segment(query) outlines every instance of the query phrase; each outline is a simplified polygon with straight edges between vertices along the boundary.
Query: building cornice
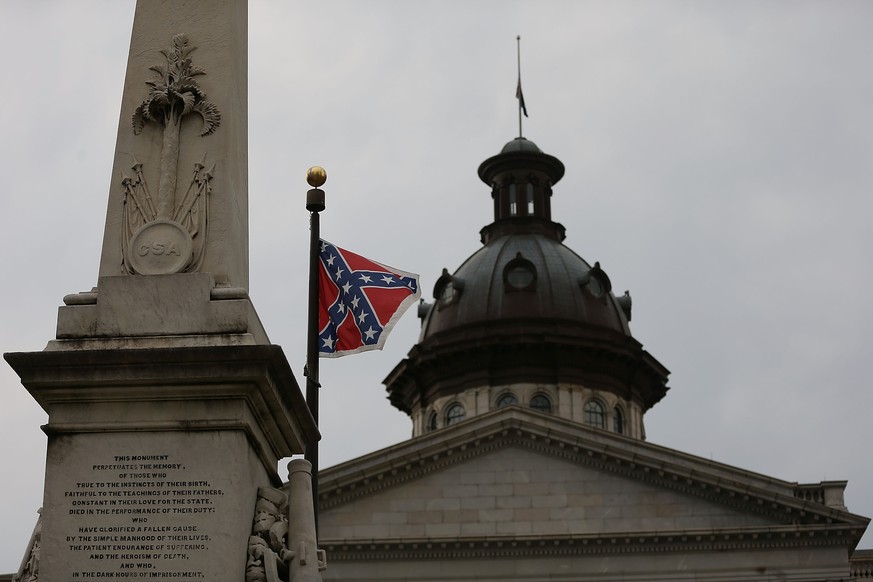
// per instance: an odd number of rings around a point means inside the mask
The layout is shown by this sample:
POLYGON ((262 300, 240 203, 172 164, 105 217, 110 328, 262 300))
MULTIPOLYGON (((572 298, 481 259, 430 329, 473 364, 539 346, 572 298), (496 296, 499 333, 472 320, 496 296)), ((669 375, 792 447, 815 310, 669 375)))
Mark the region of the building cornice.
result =
POLYGON ((328 539, 320 540, 319 545, 326 550, 332 561, 358 560, 405 560, 505 558, 656 553, 725 552, 840 546, 852 546, 863 531, 863 527, 833 524, 824 526, 785 526, 663 532, 649 531, 596 534, 518 536, 481 536, 409 539, 335 540, 328 539))
POLYGON ((756 515, 788 527, 829 528, 833 526, 844 526, 858 534, 852 548, 863 534, 869 519, 817 501, 825 496, 809 494, 817 487, 845 487, 845 482, 822 483, 815 486, 786 482, 719 463, 518 407, 506 407, 322 471, 319 480, 319 507, 325 511, 506 447, 521 447, 583 466, 610 473, 721 505, 743 513, 756 515))

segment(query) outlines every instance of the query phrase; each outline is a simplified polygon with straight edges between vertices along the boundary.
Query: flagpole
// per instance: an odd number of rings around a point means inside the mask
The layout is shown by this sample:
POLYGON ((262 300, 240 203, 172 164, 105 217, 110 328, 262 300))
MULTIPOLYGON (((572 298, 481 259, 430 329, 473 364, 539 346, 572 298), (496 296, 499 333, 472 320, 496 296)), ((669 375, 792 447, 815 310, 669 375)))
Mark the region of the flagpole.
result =
MULTIPOLYGON (((318 166, 313 166, 307 172, 307 182, 313 188, 307 191, 306 208, 310 213, 310 241, 309 286, 306 365, 304 373, 306 377, 306 402, 317 426, 319 422, 319 347, 318 343, 319 331, 318 325, 319 293, 320 212, 325 209, 325 192, 319 188, 325 183, 327 178, 325 170, 318 166)), ((318 532, 318 440, 305 444, 304 459, 310 462, 312 467, 312 486, 313 510, 315 519, 316 537, 318 532)))
MULTIPOLYGON (((520 78, 521 74, 520 61, 520 35, 517 35, 517 59, 518 81, 518 91, 521 95, 521 83, 520 78)), ((522 125, 522 101, 520 97, 518 100, 518 109, 519 131, 519 138, 523 138, 522 125)))

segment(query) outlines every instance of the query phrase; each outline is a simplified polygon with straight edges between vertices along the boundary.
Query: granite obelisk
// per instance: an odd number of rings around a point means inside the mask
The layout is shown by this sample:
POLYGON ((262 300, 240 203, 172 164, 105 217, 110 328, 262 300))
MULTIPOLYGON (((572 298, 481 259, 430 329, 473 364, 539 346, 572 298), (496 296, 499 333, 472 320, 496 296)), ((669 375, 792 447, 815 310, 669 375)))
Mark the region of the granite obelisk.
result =
POLYGON ((97 283, 91 291, 68 295, 59 311, 56 337, 43 352, 5 354, 27 389, 48 414, 46 477, 42 515, 28 563, 28 576, 52 582, 93 582, 110 578, 169 578, 188 581, 239 581, 260 571, 293 573, 299 566, 293 555, 319 556, 309 523, 298 523, 281 508, 311 504, 310 489, 279 491, 278 460, 298 453, 319 434, 281 348, 271 345, 248 295, 247 104, 247 6, 245 0, 139 0, 135 13, 97 283))
POLYGON ((204 345, 268 344, 268 339, 248 298, 247 89, 247 13, 245 0, 166 1, 138 2, 129 54, 96 290, 67 296, 58 318, 57 340, 48 350, 76 349, 109 342, 124 347, 204 345))

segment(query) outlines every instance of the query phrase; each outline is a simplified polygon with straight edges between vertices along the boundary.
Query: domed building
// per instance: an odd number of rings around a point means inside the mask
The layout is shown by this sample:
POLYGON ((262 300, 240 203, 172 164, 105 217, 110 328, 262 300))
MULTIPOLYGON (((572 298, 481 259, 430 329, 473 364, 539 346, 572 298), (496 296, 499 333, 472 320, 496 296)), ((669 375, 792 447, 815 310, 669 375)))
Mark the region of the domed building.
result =
POLYGON ((646 442, 643 415, 666 395, 668 371, 630 335, 631 294, 615 295, 609 277, 598 263, 591 264, 564 245, 565 227, 551 219, 551 195, 564 173, 563 163, 520 136, 479 166, 478 175, 492 191, 494 221, 481 230, 481 246, 454 273, 444 269, 433 290, 433 302, 419 305, 422 326, 419 341, 385 379, 391 405, 410 416, 414 434, 409 440, 319 472, 319 545, 328 552, 325 580, 361 581, 732 580, 837 581, 873 576, 870 554, 860 552, 850 559, 870 520, 848 512, 844 502, 845 481, 800 484, 750 472, 646 442))
POLYGON ((412 417, 415 436, 506 405, 516 404, 639 439, 644 439, 643 414, 665 396, 668 371, 632 337, 628 325, 632 313, 629 292, 617 298, 612 292, 610 279, 597 262, 592 266, 563 244, 565 228, 551 218, 552 188, 564 175, 564 166, 558 159, 541 151, 534 143, 520 136, 479 166, 479 177, 491 188, 495 221, 481 230, 482 246, 453 274, 444 271, 434 287, 435 304, 422 306, 423 321, 420 341, 385 380, 392 404, 412 417))

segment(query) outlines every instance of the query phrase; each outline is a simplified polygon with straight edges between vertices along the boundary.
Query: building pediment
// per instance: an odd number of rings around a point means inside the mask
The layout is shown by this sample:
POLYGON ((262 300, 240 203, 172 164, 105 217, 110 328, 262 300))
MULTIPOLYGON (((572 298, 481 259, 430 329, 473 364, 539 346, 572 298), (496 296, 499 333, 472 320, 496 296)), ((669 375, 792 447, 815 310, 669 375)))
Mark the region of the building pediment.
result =
POLYGON ((869 520, 847 512, 842 504, 843 481, 804 485, 787 482, 521 408, 510 406, 322 471, 319 480, 322 542, 330 551, 425 552, 456 551, 462 547, 482 553, 554 551, 571 548, 574 552, 637 551, 641 548, 698 546, 724 549, 731 545, 818 544, 856 546, 869 520))

